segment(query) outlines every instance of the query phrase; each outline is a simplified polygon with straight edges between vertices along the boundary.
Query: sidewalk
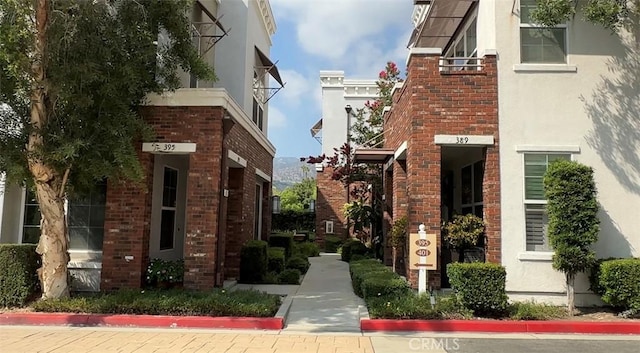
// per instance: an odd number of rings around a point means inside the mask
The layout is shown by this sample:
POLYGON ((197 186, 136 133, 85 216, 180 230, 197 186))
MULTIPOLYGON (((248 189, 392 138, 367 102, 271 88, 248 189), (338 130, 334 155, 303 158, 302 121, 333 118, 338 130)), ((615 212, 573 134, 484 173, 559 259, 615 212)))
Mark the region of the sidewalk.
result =
POLYGON ((340 261, 340 254, 323 254, 319 257, 309 258, 311 266, 298 290, 293 296, 293 301, 286 319, 284 332, 301 331, 312 333, 317 332, 349 332, 360 333, 360 308, 366 308, 364 301, 353 293, 348 267, 348 263, 340 261))

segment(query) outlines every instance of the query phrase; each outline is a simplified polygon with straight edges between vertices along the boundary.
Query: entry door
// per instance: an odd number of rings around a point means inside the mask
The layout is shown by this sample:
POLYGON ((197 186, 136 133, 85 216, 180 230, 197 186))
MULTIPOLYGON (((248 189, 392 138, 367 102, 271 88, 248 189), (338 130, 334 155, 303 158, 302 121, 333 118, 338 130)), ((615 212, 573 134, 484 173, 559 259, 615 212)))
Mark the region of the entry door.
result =
POLYGON ((258 183, 255 189, 255 209, 254 216, 255 214, 254 223, 254 235, 255 239, 261 240, 262 216, 262 195, 263 189, 262 184, 258 183))
POLYGON ((188 168, 188 156, 177 156, 155 155, 154 172, 150 249, 150 257, 171 260, 183 258, 183 252, 185 232, 186 188, 186 183, 188 168))

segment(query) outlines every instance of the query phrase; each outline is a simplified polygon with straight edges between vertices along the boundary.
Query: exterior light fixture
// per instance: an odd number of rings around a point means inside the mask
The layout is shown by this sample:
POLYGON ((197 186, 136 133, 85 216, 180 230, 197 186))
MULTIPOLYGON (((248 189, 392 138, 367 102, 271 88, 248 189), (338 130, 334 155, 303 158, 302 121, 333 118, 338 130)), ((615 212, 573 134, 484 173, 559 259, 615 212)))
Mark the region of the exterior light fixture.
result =
POLYGON ((281 210, 280 197, 281 196, 275 195, 273 196, 272 197, 272 213, 275 214, 279 214, 281 210))
POLYGON ((309 212, 313 213, 314 211, 315 213, 315 199, 314 201, 313 199, 309 201, 309 212))

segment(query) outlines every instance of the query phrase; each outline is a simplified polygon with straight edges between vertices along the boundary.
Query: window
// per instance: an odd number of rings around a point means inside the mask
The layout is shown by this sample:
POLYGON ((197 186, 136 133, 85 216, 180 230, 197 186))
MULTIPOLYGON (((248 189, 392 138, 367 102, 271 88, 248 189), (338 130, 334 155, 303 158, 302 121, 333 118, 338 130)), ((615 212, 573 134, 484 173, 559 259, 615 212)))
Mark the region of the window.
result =
POLYGON ((325 233, 328 234, 333 234, 334 232, 334 222, 332 221, 326 221, 325 226, 325 233))
MULTIPOLYGON (((69 246, 70 250, 80 250, 101 251, 103 243, 106 196, 106 182, 100 182, 87 196, 70 198, 67 202, 67 211, 69 235, 69 246)), ((27 190, 26 195, 23 222, 23 228, 22 243, 38 243, 40 235, 40 224, 41 214, 34 194, 31 190, 27 190)))
POLYGON ((532 22, 530 14, 532 10, 536 7, 536 0, 520 0, 520 35, 521 57, 521 63, 541 63, 545 64, 558 63, 566 63, 567 46, 566 39, 566 33, 567 29, 566 25, 562 24, 555 27, 542 27, 532 22))
POLYGON ((176 169, 165 167, 164 169, 163 186, 163 192, 161 216, 160 237, 160 250, 169 250, 174 248, 175 229, 177 208, 177 195, 178 173, 176 169))
POLYGON ((555 160, 561 159, 570 160, 571 154, 524 154, 524 161, 525 212, 526 234, 526 251, 551 251, 547 236, 547 229, 548 219, 545 210, 546 201, 544 194, 543 178, 549 164, 555 160))
MULTIPOLYGON (((258 127, 262 132, 263 128, 263 124, 264 106, 263 104, 265 91, 264 78, 261 80, 259 79, 260 75, 254 71, 253 107, 252 118, 253 121, 258 127)), ((264 75, 261 76, 264 77, 264 75)))
POLYGON ((446 63, 450 65, 457 65, 450 69, 453 70, 475 70, 478 63, 476 59, 468 59, 477 57, 477 18, 473 18, 459 35, 454 42, 446 54, 444 58, 457 58, 446 60, 446 63))
POLYGON ((483 217, 483 192, 482 188, 484 172, 484 168, 483 161, 479 161, 475 163, 462 168, 461 173, 461 193, 462 191, 461 210, 462 215, 471 213, 481 218, 483 217))

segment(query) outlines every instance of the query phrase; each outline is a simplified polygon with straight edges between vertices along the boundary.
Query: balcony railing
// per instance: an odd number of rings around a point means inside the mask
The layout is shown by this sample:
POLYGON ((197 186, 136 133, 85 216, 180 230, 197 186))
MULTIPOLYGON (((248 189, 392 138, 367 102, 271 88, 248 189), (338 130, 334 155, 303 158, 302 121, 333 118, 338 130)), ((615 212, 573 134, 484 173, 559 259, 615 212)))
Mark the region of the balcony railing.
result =
POLYGON ((441 72, 446 73, 474 73, 481 72, 484 66, 483 63, 483 59, 478 57, 441 57, 439 66, 441 72))

